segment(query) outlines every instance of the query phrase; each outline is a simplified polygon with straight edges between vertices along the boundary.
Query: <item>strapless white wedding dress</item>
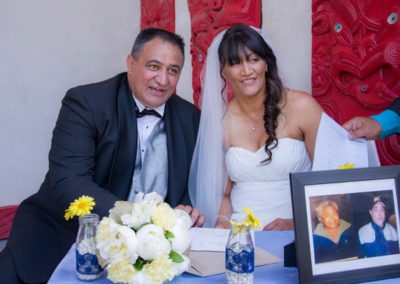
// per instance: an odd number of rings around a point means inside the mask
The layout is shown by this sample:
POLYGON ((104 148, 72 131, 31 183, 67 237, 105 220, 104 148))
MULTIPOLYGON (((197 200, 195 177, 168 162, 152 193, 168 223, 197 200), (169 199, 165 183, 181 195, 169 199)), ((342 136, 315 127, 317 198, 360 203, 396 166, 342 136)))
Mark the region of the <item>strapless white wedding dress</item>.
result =
POLYGON ((304 141, 288 138, 280 138, 277 147, 272 150, 272 162, 263 166, 259 163, 268 157, 263 147, 254 152, 238 147, 231 147, 227 150, 226 157, 226 162, 228 173, 234 184, 231 193, 231 200, 233 212, 231 219, 242 220, 243 218, 242 208, 247 207, 252 209, 255 215, 260 219, 263 226, 278 218, 292 218, 291 196, 290 191, 289 173, 311 171, 311 163, 304 141))

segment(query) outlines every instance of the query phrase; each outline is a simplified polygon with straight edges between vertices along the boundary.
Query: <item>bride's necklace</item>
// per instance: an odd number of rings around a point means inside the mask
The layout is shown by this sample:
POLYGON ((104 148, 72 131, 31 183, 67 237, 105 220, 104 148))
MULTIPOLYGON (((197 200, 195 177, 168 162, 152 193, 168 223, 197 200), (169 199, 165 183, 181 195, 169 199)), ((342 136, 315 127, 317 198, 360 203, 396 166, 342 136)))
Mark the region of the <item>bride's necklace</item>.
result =
POLYGON ((251 124, 250 129, 253 131, 255 131, 260 123, 263 119, 263 116, 256 121, 254 122, 251 118, 243 109, 240 105, 239 103, 239 107, 241 111, 249 122, 251 124))
POLYGON ((254 122, 248 117, 249 122, 250 120, 251 125, 250 129, 253 131, 255 131, 262 120, 262 119, 261 117, 258 121, 254 122))

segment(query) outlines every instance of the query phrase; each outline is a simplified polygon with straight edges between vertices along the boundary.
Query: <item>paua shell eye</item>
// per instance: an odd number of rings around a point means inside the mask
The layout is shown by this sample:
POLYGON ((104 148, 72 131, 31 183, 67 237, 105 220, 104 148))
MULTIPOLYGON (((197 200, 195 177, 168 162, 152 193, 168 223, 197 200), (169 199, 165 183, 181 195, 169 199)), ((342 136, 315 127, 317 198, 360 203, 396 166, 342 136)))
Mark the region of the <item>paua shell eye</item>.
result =
POLYGON ((362 92, 366 92, 367 90, 367 86, 366 85, 362 85, 360 88, 362 92))
POLYGON ((342 25, 340 22, 337 22, 334 26, 335 33, 336 32, 340 32, 341 31, 343 26, 342 25))
POLYGON ((388 23, 392 25, 393 24, 395 24, 398 20, 398 14, 395 12, 393 12, 388 16, 387 21, 388 23))

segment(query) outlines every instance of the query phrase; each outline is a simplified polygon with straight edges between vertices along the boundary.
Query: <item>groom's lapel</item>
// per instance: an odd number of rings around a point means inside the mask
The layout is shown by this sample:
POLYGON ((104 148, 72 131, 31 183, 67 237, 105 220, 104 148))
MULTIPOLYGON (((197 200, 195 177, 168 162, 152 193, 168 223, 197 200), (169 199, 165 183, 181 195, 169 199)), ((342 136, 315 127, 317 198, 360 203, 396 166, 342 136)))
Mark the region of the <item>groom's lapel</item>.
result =
POLYGON ((134 110, 134 101, 126 77, 123 77, 118 93, 117 98, 118 133, 117 144, 113 161, 109 183, 109 188, 115 195, 124 200, 128 197, 131 185, 136 156, 137 138, 137 125, 136 116, 134 110))
POLYGON ((180 115, 173 103, 173 98, 170 98, 166 104, 164 117, 165 121, 167 137, 168 165, 168 192, 165 200, 172 206, 175 206, 179 204, 184 193, 185 185, 186 179, 188 166, 187 150, 184 132, 181 123, 180 115))

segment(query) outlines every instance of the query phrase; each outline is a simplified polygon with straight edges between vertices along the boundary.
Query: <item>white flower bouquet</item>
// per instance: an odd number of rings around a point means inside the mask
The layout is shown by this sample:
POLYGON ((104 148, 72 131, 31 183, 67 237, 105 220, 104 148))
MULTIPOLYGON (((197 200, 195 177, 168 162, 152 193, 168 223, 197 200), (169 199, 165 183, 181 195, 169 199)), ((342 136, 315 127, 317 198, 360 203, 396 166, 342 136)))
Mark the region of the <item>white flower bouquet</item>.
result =
POLYGON ((115 207, 110 210, 109 217, 104 217, 98 227, 96 237, 96 245, 98 257, 101 264, 108 272, 108 279, 115 283, 157 284, 171 281, 174 277, 183 273, 189 266, 189 258, 183 254, 190 247, 190 238, 189 229, 192 224, 189 214, 179 209, 172 209, 168 204, 164 203, 162 197, 156 193, 146 194, 138 193, 134 203, 122 201, 116 202, 115 207))

